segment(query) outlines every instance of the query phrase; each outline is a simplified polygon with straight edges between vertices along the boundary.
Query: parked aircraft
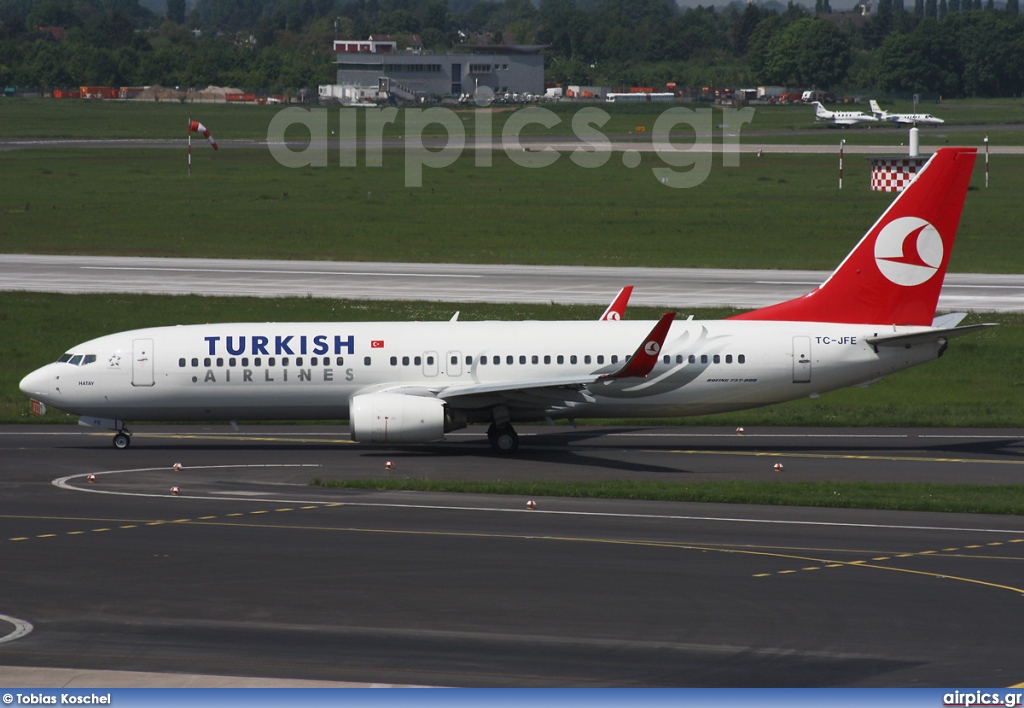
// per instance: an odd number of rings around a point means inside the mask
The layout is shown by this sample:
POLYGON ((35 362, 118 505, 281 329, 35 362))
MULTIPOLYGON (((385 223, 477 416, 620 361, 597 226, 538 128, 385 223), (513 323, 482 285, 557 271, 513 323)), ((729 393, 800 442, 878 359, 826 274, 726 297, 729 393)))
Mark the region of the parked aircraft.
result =
POLYGON ((882 121, 904 124, 921 125, 940 125, 944 124, 944 120, 933 116, 929 114, 904 114, 890 113, 881 109, 877 101, 872 99, 869 104, 873 115, 882 121))
POLYGON ((816 101, 812 103, 816 108, 816 112, 815 116, 817 120, 825 121, 835 126, 842 127, 847 127, 862 123, 869 123, 878 122, 879 119, 872 115, 866 114, 860 111, 831 111, 827 109, 819 102, 816 101))
POLYGON ((652 321, 473 322, 275 323, 208 324, 140 329, 101 337, 75 346, 57 360, 29 374, 20 382, 21 391, 47 405, 80 415, 80 423, 113 430, 115 448, 128 448, 131 436, 124 420, 348 419, 356 442, 413 443, 439 440, 447 433, 474 423, 489 424, 488 439, 497 452, 512 452, 519 446, 513 423, 557 418, 682 416, 738 410, 822 394, 840 388, 867 383, 942 355, 951 339, 986 325, 955 327, 965 315, 934 316, 976 156, 974 148, 939 149, 906 190, 902 192, 825 282, 803 297, 717 321, 675 320, 672 313, 652 321))

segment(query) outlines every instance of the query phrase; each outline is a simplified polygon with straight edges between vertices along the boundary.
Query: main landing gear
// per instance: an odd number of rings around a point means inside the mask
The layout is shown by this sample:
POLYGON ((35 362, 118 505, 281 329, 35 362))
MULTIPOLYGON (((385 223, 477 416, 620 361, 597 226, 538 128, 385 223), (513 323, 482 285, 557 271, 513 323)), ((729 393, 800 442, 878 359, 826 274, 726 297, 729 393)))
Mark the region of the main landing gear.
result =
POLYGON ((117 449, 121 450, 126 449, 130 446, 131 438, 131 433, 125 428, 118 430, 112 440, 113 446, 117 449))
POLYGON ((513 454, 518 448, 519 443, 518 436, 512 425, 508 423, 499 424, 493 423, 489 427, 487 433, 488 440, 496 453, 501 454, 513 454))

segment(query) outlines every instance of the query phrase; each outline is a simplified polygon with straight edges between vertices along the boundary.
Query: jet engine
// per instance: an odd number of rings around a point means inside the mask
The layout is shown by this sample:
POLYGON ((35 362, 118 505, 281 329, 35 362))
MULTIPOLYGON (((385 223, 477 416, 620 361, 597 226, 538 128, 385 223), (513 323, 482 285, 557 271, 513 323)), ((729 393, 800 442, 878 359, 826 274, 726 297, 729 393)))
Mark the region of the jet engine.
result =
POLYGON ((442 439, 446 433, 466 426, 465 416, 447 409, 444 401, 436 398, 394 393, 373 393, 354 396, 350 402, 350 425, 352 438, 359 442, 408 443, 427 442, 442 439))

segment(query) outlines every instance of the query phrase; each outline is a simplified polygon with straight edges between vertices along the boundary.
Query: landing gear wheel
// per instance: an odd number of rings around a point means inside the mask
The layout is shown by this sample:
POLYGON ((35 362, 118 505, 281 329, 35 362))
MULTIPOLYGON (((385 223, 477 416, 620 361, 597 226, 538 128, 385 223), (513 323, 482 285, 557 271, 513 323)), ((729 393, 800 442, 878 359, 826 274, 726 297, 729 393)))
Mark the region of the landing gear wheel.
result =
POLYGON ((488 432, 488 438, 494 451, 499 454, 511 454, 517 451, 519 442, 518 436, 513 427, 509 423, 499 426, 492 425, 488 432))
POLYGON ((114 447, 121 450, 126 449, 130 446, 131 439, 128 435, 122 432, 118 432, 114 437, 112 442, 114 447))

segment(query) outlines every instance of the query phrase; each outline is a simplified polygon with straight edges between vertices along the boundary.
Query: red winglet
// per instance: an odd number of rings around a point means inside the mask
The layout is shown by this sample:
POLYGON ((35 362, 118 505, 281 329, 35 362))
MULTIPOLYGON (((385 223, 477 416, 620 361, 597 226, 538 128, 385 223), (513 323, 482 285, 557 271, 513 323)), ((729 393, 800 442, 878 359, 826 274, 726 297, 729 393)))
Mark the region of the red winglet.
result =
POLYGON ((609 306, 600 318, 601 321, 610 320, 621 320, 624 314, 634 286, 629 285, 622 288, 609 306))
POLYGON ((665 313, 632 356, 619 371, 601 377, 605 379, 614 379, 630 377, 646 377, 656 365, 660 352, 675 316, 675 312, 665 313))

